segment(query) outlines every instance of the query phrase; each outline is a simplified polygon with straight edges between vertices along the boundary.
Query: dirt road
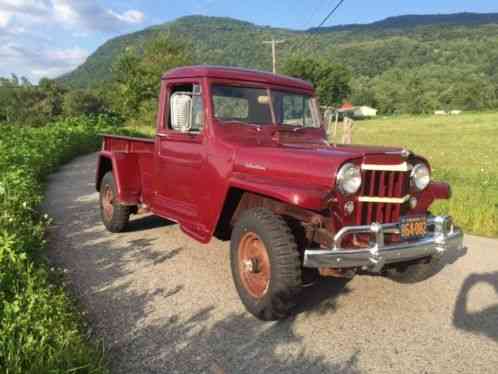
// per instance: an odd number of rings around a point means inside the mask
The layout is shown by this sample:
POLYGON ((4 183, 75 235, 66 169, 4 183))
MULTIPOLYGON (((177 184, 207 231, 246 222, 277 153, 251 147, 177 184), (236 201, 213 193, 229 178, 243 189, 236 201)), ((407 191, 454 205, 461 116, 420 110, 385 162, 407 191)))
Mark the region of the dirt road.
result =
POLYGON ((50 177, 45 208, 55 221, 50 231, 51 258, 67 271, 67 277, 89 318, 94 334, 103 339, 112 371, 116 373, 455 373, 498 373, 498 241, 467 236, 468 253, 464 256, 449 258, 445 269, 425 283, 413 285, 400 285, 380 277, 362 276, 349 281, 328 280, 306 290, 294 317, 284 322, 262 323, 245 312, 237 296, 229 271, 228 244, 217 241, 205 246, 186 237, 177 226, 153 217, 136 217, 128 233, 112 234, 105 231, 100 221, 97 195, 94 189, 95 154, 79 158, 50 177))

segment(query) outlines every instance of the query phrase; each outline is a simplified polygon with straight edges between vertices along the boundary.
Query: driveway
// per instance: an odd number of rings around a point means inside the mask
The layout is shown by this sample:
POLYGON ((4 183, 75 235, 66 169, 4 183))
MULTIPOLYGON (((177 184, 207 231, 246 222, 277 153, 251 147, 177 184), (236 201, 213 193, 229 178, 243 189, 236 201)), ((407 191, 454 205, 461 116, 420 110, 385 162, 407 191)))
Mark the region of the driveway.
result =
POLYGON ((129 231, 123 234, 110 234, 102 227, 94 184, 96 154, 77 158, 49 178, 45 209, 54 220, 49 235, 51 261, 66 270, 69 286, 79 300, 91 326, 93 335, 103 341, 112 373, 458 373, 498 373, 498 241, 470 236, 466 237, 467 255, 444 259, 449 263, 441 272, 426 282, 414 285, 400 285, 382 277, 361 276, 349 281, 327 279, 306 290, 293 317, 283 322, 261 323, 245 311, 238 298, 230 275, 228 243, 213 240, 209 245, 202 245, 184 235, 176 225, 152 216, 134 217, 129 231))

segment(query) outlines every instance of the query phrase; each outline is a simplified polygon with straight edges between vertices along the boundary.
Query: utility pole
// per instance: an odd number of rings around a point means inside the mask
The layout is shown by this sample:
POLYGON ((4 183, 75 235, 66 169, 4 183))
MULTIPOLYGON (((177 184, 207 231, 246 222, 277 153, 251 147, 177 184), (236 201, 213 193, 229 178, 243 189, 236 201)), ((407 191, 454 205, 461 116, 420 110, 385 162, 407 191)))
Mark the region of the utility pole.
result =
POLYGON ((271 44, 272 46, 272 51, 273 69, 273 73, 276 74, 277 72, 276 66, 277 62, 276 51, 276 45, 281 44, 286 42, 286 40, 275 40, 273 37, 271 41, 263 41, 263 44, 271 44))

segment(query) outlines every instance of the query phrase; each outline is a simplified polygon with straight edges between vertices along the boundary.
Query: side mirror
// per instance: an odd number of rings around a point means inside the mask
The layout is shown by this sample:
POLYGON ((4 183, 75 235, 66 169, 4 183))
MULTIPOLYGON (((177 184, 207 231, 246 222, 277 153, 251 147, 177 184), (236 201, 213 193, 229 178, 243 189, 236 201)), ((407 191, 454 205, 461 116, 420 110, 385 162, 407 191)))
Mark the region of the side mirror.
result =
POLYGON ((192 98, 190 95, 182 93, 174 93, 171 97, 170 101, 171 121, 172 128, 177 131, 182 132, 187 132, 191 130, 192 126, 192 98))

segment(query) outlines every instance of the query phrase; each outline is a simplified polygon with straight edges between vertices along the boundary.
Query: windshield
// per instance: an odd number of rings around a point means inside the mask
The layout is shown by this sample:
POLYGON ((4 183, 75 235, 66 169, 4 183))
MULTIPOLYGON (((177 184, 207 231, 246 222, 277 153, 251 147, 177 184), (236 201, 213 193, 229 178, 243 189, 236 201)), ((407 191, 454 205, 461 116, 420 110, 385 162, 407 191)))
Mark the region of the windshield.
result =
POLYGON ((316 100, 309 95, 284 91, 261 88, 252 88, 221 85, 212 85, 212 94, 214 110, 214 116, 219 120, 225 122, 238 122, 261 125, 275 123, 279 125, 284 125, 296 127, 320 128, 320 117, 316 100))

